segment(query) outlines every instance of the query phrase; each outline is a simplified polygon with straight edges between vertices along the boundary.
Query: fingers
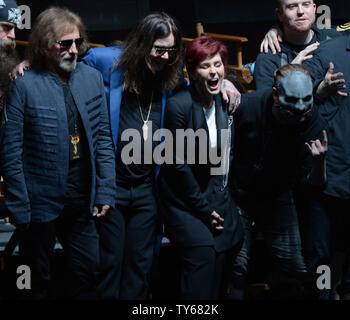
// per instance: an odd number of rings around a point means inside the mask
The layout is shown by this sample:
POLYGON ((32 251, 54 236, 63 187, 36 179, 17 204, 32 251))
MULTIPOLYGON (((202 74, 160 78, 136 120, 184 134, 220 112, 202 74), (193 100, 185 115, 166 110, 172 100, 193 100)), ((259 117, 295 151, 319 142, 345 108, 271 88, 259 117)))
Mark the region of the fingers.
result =
POLYGON ((314 51, 319 47, 320 43, 317 42, 313 44, 308 46, 308 47, 304 49, 305 54, 308 54, 314 51))
POLYGON ((347 97, 348 95, 348 93, 339 91, 337 91, 337 95, 344 97, 347 97))
POLYGON ((306 142, 305 144, 311 153, 312 153, 312 148, 309 143, 306 142))
POLYGON ((326 130, 324 130, 322 131, 323 137, 322 145, 324 146, 328 146, 328 139, 326 130))
POLYGON ((260 53, 266 52, 265 51, 265 46, 264 48, 265 42, 265 37, 264 40, 261 42, 260 47, 260 53))
POLYGON ((327 135, 325 131, 323 131, 323 137, 322 144, 319 139, 315 140, 312 140, 308 143, 307 141, 305 144, 308 148, 310 152, 313 157, 325 155, 325 154, 328 150, 328 144, 327 135))
POLYGON ((100 215, 102 218, 102 216, 106 216, 107 213, 110 208, 110 206, 108 205, 104 205, 102 208, 100 215))
POLYGON ((227 104, 229 102, 228 93, 227 95, 227 90, 221 90, 222 94, 223 101, 224 100, 227 104))
POLYGON ((282 42, 282 38, 279 34, 278 37, 277 37, 275 42, 274 43, 275 46, 278 52, 281 52, 281 48, 279 43, 282 42))
POLYGON ((211 222, 211 227, 216 230, 223 230, 224 228, 223 226, 224 220, 217 212, 213 211, 211 214, 212 221, 211 222))
POLYGON ((104 217, 107 213, 110 208, 110 206, 108 205, 103 205, 100 212, 99 211, 99 210, 98 206, 94 206, 93 211, 93 216, 98 218, 100 217, 104 217))
POLYGON ((329 68, 327 73, 332 74, 333 74, 334 70, 334 66, 333 62, 330 62, 329 64, 329 68))
POLYGON ((266 35, 263 40, 261 44, 260 51, 262 53, 268 53, 269 43, 269 41, 267 35, 266 35))
POLYGON ((277 31, 276 29, 273 29, 273 32, 269 32, 270 39, 272 43, 270 43, 270 48, 275 55, 277 49, 278 53, 279 52, 281 51, 278 38, 277 31))
POLYGON ((342 80, 342 82, 345 82, 345 79, 340 79, 345 75, 341 72, 334 74, 333 73, 330 75, 330 79, 331 81, 342 80))
MULTIPOLYGON (((275 53, 276 55, 276 51, 275 47, 274 42, 271 38, 272 37, 268 37, 268 46, 274 55, 275 53)), ((268 52, 268 48, 266 52, 266 53, 268 52)))

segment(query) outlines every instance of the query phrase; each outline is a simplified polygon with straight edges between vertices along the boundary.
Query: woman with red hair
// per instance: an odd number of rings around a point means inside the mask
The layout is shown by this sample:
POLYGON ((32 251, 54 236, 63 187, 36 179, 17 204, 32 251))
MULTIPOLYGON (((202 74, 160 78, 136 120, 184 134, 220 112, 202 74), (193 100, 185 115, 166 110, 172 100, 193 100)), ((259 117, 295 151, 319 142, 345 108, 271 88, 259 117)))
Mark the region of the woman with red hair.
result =
POLYGON ((226 291, 227 276, 226 267, 233 264, 233 254, 240 246, 243 234, 237 208, 227 187, 229 167, 233 149, 232 118, 228 113, 226 105, 220 96, 220 90, 225 74, 228 57, 227 49, 222 43, 206 36, 195 39, 187 45, 185 52, 185 62, 191 85, 180 91, 168 100, 164 125, 172 133, 173 141, 177 143, 174 148, 174 162, 162 168, 159 182, 166 232, 171 241, 180 248, 181 264, 180 299, 216 299, 223 298, 226 291))

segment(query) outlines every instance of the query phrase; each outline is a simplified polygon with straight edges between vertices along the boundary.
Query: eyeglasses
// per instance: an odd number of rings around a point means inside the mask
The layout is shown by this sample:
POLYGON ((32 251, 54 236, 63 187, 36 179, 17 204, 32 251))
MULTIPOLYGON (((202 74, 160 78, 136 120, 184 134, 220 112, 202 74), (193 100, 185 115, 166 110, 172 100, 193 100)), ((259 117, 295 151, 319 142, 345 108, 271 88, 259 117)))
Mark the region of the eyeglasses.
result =
POLYGON ((65 48, 70 48, 72 45, 74 41, 75 44, 77 49, 79 49, 83 42, 84 42, 84 38, 78 38, 74 39, 68 39, 55 41, 62 47, 65 48))
POLYGON ((156 56, 160 57, 164 55, 167 51, 169 56, 169 57, 173 57, 176 54, 177 50, 175 47, 169 47, 171 48, 156 46, 154 46, 156 56))

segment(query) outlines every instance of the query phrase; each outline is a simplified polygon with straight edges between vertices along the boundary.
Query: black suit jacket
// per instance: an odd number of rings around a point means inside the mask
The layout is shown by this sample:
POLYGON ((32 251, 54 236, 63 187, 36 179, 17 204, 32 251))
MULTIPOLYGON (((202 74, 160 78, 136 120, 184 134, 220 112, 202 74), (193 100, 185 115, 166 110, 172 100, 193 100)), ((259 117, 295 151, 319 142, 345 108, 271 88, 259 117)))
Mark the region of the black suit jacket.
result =
MULTIPOLYGON (((168 100, 165 116, 164 127, 172 132, 174 144, 174 164, 162 166, 159 181, 159 187, 164 216, 165 227, 169 237, 176 243, 186 246, 215 246, 216 251, 221 252, 229 249, 239 242, 242 236, 242 230, 239 222, 238 211, 234 202, 231 197, 227 187, 224 187, 225 175, 213 175, 211 169, 219 167, 210 163, 209 154, 209 133, 204 113, 196 92, 191 87, 182 90, 168 100), (201 149, 199 140, 182 139, 185 145, 183 156, 176 154, 176 141, 181 135, 178 130, 192 129, 196 132, 202 131, 208 139, 201 149), (219 233, 212 232, 206 225, 210 215, 215 209, 224 219, 224 230, 219 233), (192 164, 188 163, 190 159, 189 155, 190 151, 186 153, 187 147, 195 151, 196 159, 192 164), (208 158, 207 164, 200 164, 199 157, 200 151, 203 159, 207 154, 208 158), (184 163, 179 163, 181 159, 184 163)), ((215 96, 216 109, 217 141, 218 151, 219 156, 223 151, 221 140, 221 129, 229 129, 229 118, 220 96, 215 96)), ((232 136, 230 160, 233 153, 232 136)), ((227 136, 223 135, 223 141, 227 141, 227 136)))

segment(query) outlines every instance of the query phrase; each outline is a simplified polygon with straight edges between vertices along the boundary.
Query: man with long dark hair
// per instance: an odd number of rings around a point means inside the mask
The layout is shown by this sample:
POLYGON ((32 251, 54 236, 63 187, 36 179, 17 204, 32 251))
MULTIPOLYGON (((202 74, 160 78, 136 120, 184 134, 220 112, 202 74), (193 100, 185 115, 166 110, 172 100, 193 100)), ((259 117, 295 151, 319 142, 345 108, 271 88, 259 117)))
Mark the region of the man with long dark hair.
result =
POLYGON ((101 256, 101 266, 102 270, 100 288, 106 298, 135 299, 146 299, 148 295, 148 279, 152 264, 156 234, 156 225, 157 211, 155 194, 154 190, 155 184, 156 167, 153 161, 147 163, 143 155, 147 152, 152 152, 157 143, 152 141, 153 133, 162 126, 166 99, 178 84, 181 78, 180 58, 182 45, 180 32, 173 19, 164 13, 154 13, 143 18, 130 34, 125 42, 123 48, 113 47, 91 49, 82 61, 101 71, 105 82, 105 90, 110 110, 110 116, 113 140, 116 151, 116 179, 117 185, 116 202, 117 216, 106 217, 105 222, 99 229, 101 247, 105 254, 101 256), (148 140, 148 144, 142 142, 142 149, 134 151, 134 161, 127 165, 123 158, 123 148, 129 143, 122 138, 123 132, 128 129, 133 129, 137 131, 144 142, 148 140), (136 161, 137 155, 142 155, 140 161, 136 161), (109 221, 111 228, 107 228, 109 221))
MULTIPOLYGON (((135 299, 146 299, 149 292, 148 278, 151 268, 155 246, 157 219, 157 199, 155 194, 156 182, 159 169, 152 158, 154 149, 159 142, 153 141, 153 135, 157 129, 162 128, 166 101, 175 89, 183 83, 183 78, 181 61, 182 47, 181 34, 173 18, 165 13, 151 13, 141 20, 131 32, 122 47, 97 48, 89 50, 83 61, 101 72, 104 78, 106 95, 109 105, 111 126, 116 155, 117 208, 118 216, 112 221, 115 216, 106 217, 111 227, 105 222, 100 229, 101 263, 102 270, 100 288, 106 298, 135 299), (142 141, 140 150, 133 150, 130 163, 124 157, 123 149, 127 150, 128 138, 123 138, 123 134, 131 129, 135 131, 142 141)), ((240 97, 236 97, 236 108, 239 103, 240 97)))

